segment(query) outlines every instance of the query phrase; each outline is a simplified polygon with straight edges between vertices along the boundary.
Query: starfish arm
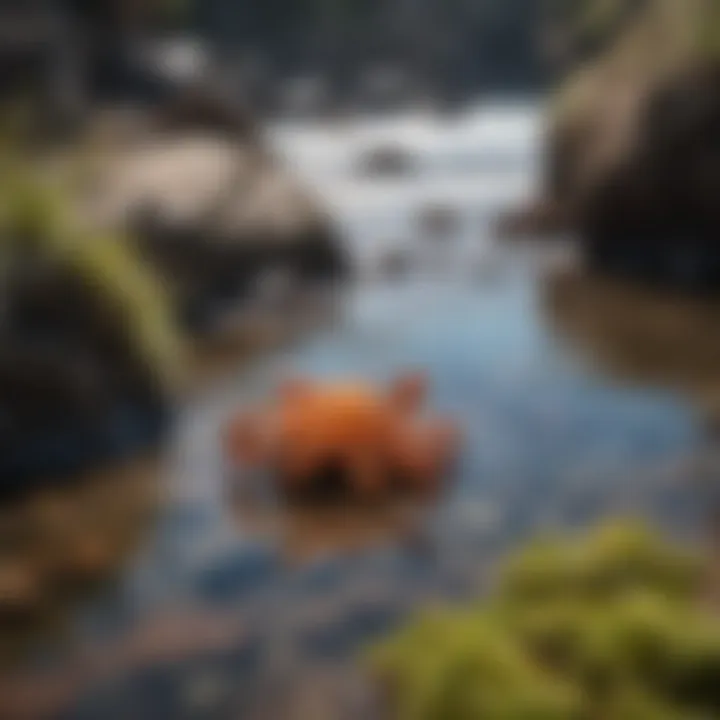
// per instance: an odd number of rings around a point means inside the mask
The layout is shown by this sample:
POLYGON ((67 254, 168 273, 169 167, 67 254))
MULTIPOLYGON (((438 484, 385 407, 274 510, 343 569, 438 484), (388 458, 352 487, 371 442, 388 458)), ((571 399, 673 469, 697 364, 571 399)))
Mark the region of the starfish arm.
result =
POLYGON ((277 390, 278 398, 281 404, 286 405, 293 404, 299 400, 307 398, 314 392, 315 388, 313 381, 300 377, 288 377, 281 381, 277 390))
POLYGON ((431 491, 437 489, 444 478, 444 474, 457 453, 460 437, 456 426, 449 421, 440 420, 414 427, 406 427, 396 436, 393 451, 394 464, 405 485, 411 489, 431 491))
POLYGON ((404 414, 411 415, 419 412, 422 408, 425 402, 427 394, 428 381, 425 374, 420 372, 410 372, 400 375, 393 383, 389 392, 389 398, 392 406, 404 414))

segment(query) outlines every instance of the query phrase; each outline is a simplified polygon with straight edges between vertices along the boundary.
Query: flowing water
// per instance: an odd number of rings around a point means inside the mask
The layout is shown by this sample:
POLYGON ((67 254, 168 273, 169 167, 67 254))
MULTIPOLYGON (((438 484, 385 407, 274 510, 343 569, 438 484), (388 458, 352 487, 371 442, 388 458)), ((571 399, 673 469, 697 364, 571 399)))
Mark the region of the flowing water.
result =
MULTIPOLYGON (((529 194, 536 182, 541 116, 533 105, 480 106, 449 120, 416 114, 322 126, 279 125, 270 133, 278 154, 294 167, 329 207, 358 266, 360 278, 341 293, 326 324, 260 356, 205 389, 185 409, 156 483, 161 502, 147 501, 129 519, 138 535, 106 583, 68 606, 52 631, 42 632, 0 688, 0 707, 48 712, 62 718, 254 718, 314 720, 373 717, 356 653, 424 603, 481 592, 495 560, 525 537, 547 526, 581 526, 610 513, 649 516, 674 533, 701 538, 712 516, 712 440, 695 398, 713 396, 720 351, 711 341, 712 309, 671 305, 577 276, 567 248, 500 245, 492 236, 492 220, 500 209, 529 194), (464 451, 446 495, 433 509, 391 508, 359 511, 285 511, 268 500, 250 500, 232 493, 217 445, 218 427, 237 406, 266 393, 288 372, 324 378, 355 376, 386 382, 406 367, 426 369, 432 381, 432 409, 455 416, 467 433, 464 451), (405 146, 413 156, 412 172, 392 178, 362 178, 356 162, 367 149, 390 143, 405 146), (377 271, 389 250, 403 253, 410 269, 394 278, 377 271), (434 237, 427 214, 435 212, 447 219, 434 237)), ((117 482, 109 493, 133 493, 132 486, 117 482)))

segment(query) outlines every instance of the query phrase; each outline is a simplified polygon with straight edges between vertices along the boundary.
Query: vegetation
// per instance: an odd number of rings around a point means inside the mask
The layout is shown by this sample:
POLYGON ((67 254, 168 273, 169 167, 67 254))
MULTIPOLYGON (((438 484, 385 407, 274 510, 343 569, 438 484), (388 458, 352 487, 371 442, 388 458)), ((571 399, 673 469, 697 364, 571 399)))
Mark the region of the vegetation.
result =
POLYGON ((720 4, 711 0, 704 0, 704 11, 698 21, 697 33, 702 51, 710 54, 714 57, 720 57, 720 4))
POLYGON ((394 637, 370 651, 370 661, 388 691, 390 702, 399 720, 580 720, 591 717, 618 720, 686 720, 720 716, 720 620, 696 605, 702 568, 692 556, 666 544, 646 528, 629 523, 612 523, 580 539, 541 539, 508 562, 496 593, 476 607, 462 610, 436 610, 416 619, 394 637))
POLYGON ((14 143, 5 141, 0 152, 0 240, 5 277, 13 278, 14 265, 20 258, 52 265, 57 271, 88 288, 107 311, 104 317, 114 319, 118 333, 124 334, 137 359, 164 384, 171 385, 177 381, 181 370, 183 353, 181 341, 174 325, 170 303, 159 281, 133 252, 131 244, 121 237, 109 235, 99 236, 97 232, 83 226, 73 211, 73 196, 61 186, 42 176, 30 161, 12 148, 14 143))

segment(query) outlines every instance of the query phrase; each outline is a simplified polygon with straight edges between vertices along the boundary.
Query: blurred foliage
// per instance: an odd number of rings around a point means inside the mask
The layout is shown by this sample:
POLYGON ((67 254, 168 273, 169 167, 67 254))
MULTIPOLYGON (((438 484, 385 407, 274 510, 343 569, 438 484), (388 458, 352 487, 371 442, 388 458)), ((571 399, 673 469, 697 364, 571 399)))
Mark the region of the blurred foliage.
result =
POLYGON ((720 716, 720 619, 696 604, 703 568, 692 556, 670 545, 644 527, 628 522, 613 522, 581 538, 547 538, 538 540, 507 562, 496 593, 474 608, 433 610, 417 618, 395 636, 371 650, 369 660, 387 692, 395 716, 401 720, 579 720, 586 718, 611 718, 615 720, 687 720, 720 716))
POLYGON ((573 46, 583 47, 589 45, 600 47, 612 40, 613 36, 649 3, 645 0, 546 0, 546 13, 563 27, 573 46))
MULTIPOLYGON (((632 35, 635 43, 642 44, 643 36, 642 27, 653 26, 662 36, 663 54, 680 50, 685 54, 720 50, 720 4, 715 0, 607 0, 583 0, 578 1, 555 0, 555 14, 564 18, 568 31, 582 38, 599 40, 601 47, 613 47, 627 32, 632 35)), ((643 51, 659 60, 658 43, 644 44, 643 51)), ((652 35, 653 40, 658 40, 657 35, 652 35)))
MULTIPOLYGON (((0 129, 0 245, 3 249, 0 258, 9 265, 4 269, 12 275, 14 262, 20 257, 31 262, 50 261, 96 291, 98 302, 104 303, 118 323, 118 332, 127 333, 132 346, 149 369, 164 385, 173 386, 178 382, 182 370, 183 346, 174 321, 170 300, 160 282, 135 254, 131 243, 119 235, 104 234, 83 225, 78 213, 72 185, 54 180, 27 154, 27 147, 17 121, 24 115, 19 111, 8 116, 0 129)), ((79 167, 72 172, 83 179, 87 173, 87 168, 79 167)), ((78 167, 87 159, 78 153, 78 167)))
POLYGON ((701 48, 705 53, 709 53, 716 57, 720 56, 720 4, 715 0, 704 0, 704 8, 698 19, 698 27, 697 31, 699 38, 701 48))

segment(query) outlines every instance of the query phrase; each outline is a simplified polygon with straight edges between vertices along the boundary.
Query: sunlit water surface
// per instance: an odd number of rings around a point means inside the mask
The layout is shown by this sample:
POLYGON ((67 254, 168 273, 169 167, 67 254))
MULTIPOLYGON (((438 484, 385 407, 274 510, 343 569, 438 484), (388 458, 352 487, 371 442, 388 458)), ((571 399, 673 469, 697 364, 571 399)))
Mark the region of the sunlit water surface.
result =
MULTIPOLYGON (((395 626, 412 609, 434 598, 466 596, 481 589, 495 558, 540 527, 585 524, 608 513, 642 513, 681 535, 704 528, 709 499, 697 461, 708 449, 696 408, 673 384, 611 375, 592 349, 572 333, 574 298, 558 301, 547 267, 564 253, 498 245, 491 235, 496 212, 529 193, 536 181, 540 129, 538 108, 521 105, 483 106, 446 121, 417 114, 329 126, 278 126, 271 131, 274 146, 328 205, 360 269, 360 279, 341 295, 332 323, 259 358, 206 390, 185 410, 159 481, 163 502, 115 579, 70 612, 62 633, 41 638, 24 664, 13 697, 26 690, 25 702, 67 718, 299 718, 313 720, 373 717, 354 657, 364 644, 395 626), (247 399, 261 397, 288 371, 322 377, 362 376, 384 382, 405 367, 425 367, 432 381, 431 406, 456 417, 466 431, 466 444, 456 475, 441 503, 420 518, 395 508, 355 513, 286 513, 265 503, 260 508, 230 497, 217 444, 218 425, 247 399), (365 179, 354 171, 362 152, 389 142, 402 144, 414 156, 417 171, 405 177, 365 179), (421 223, 424 208, 449 207, 457 222, 448 238, 427 238, 421 223), (407 250, 412 267, 406 276, 385 279, 376 269, 387 250, 407 250)), ((623 340, 611 337, 603 340, 623 355, 623 340)))

